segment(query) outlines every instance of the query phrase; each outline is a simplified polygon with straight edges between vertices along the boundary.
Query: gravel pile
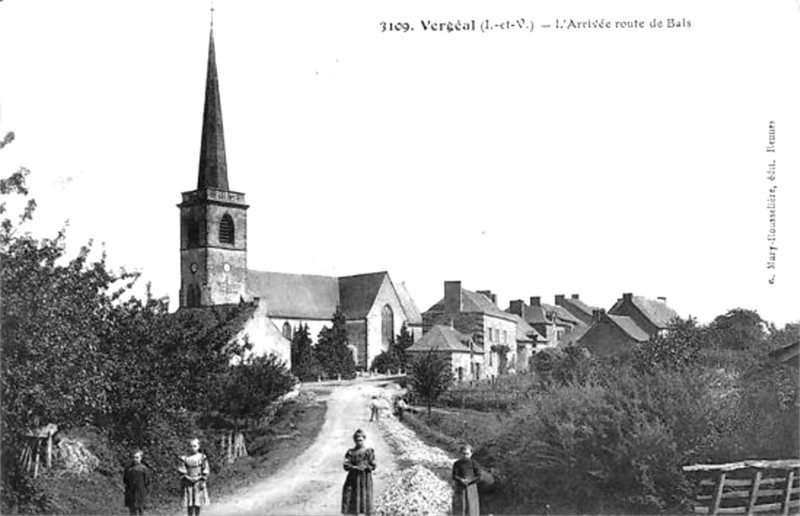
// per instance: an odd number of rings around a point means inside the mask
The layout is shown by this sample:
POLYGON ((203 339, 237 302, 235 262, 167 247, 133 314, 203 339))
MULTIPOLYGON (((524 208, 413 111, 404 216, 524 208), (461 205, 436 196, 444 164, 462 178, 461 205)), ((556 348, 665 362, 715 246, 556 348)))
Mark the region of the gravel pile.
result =
POLYGON ((377 516, 431 516, 446 515, 450 513, 452 492, 451 486, 422 465, 415 465, 401 472, 377 502, 377 516))
POLYGON ((376 503, 376 514, 380 516, 403 515, 443 515, 450 514, 453 490, 449 480, 454 458, 438 448, 428 446, 420 440, 414 432, 403 425, 395 417, 382 417, 378 423, 381 433, 387 442, 397 454, 397 462, 402 469, 395 475, 386 490, 376 503))
POLYGON ((430 447, 421 442, 414 432, 394 419, 382 418, 379 424, 386 440, 398 454, 398 461, 409 463, 413 465, 423 465, 432 469, 450 469, 455 459, 451 457, 439 448, 430 447))

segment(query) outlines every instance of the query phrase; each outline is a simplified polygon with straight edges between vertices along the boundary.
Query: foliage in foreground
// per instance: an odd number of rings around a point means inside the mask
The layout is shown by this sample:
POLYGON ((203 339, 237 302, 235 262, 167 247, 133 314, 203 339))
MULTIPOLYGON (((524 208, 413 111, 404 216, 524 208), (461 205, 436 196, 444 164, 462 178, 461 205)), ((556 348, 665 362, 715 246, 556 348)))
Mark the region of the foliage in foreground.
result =
MULTIPOLYGON (((248 305, 205 310, 188 310, 169 315, 167 300, 152 298, 149 289, 143 301, 129 296, 138 274, 109 269, 104 252, 95 260, 90 241, 74 258, 67 256, 65 231, 53 238, 37 239, 21 230, 32 217, 36 204, 30 199, 16 220, 6 216, 0 223, 0 248, 2 291, 2 360, 1 366, 2 500, 4 512, 15 507, 46 508, 47 500, 17 463, 23 433, 49 423, 57 424, 62 434, 93 427, 116 455, 115 464, 103 464, 114 477, 134 448, 143 448, 156 475, 156 490, 171 487, 175 456, 185 451, 188 437, 207 436, 205 447, 217 468, 223 463, 209 432, 197 424, 215 412, 216 420, 231 427, 243 420, 256 419, 264 408, 291 388, 294 381, 284 366, 273 358, 246 358, 250 345, 233 343, 233 337, 254 308, 248 305)), ((0 193, 27 198, 26 169, 22 169, 0 182, 0 193)), ((0 214, 7 214, 6 197, 0 205, 0 214)))

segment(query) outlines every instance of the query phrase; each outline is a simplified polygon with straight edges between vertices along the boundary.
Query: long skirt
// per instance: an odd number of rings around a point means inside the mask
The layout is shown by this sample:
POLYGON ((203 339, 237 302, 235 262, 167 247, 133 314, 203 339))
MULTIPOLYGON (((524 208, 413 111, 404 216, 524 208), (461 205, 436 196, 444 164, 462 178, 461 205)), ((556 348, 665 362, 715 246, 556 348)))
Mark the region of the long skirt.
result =
POLYGON ((183 507, 202 506, 209 505, 210 503, 206 482, 204 480, 200 480, 194 483, 184 482, 183 489, 183 507))
POLYGON ((455 483, 452 504, 452 511, 454 516, 479 516, 480 511, 477 484, 474 483, 466 487, 459 483, 455 483))
POLYGON ((344 484, 342 494, 342 505, 341 510, 342 514, 371 514, 373 506, 373 484, 371 471, 362 471, 352 470, 349 471, 344 484))

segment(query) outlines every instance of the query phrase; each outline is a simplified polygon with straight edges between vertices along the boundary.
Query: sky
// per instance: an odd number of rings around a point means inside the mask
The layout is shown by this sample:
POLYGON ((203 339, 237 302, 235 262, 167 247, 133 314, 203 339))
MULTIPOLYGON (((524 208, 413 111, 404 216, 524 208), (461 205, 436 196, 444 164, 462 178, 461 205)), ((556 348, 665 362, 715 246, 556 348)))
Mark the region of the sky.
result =
MULTIPOLYGON (((248 209, 248 265, 250 269, 338 276, 387 270, 394 282, 404 282, 423 312, 443 296, 443 281, 459 279, 468 290, 492 290, 505 310, 510 300, 538 296, 551 305, 556 294, 578 294, 588 304, 608 309, 625 292, 666 300, 680 315, 706 322, 734 307, 749 308, 779 325, 799 319, 800 263, 800 4, 797 0, 607 1, 321 1, 272 2, 215 0, 214 29, 230 188, 246 194, 248 209), (430 31, 421 22, 460 22, 476 21, 477 31, 430 31), (770 188, 775 188, 775 241, 770 243, 770 188), (408 23, 413 31, 382 30, 382 23, 408 23), (767 152, 770 122, 774 122, 775 153, 767 152), (616 22, 639 22, 643 28, 616 28, 616 22), (611 23, 611 28, 556 28, 563 27, 611 23), (505 22, 520 23, 527 30, 498 28, 505 22), (776 269, 767 269, 772 243, 776 269), (766 172, 775 159, 774 181, 766 172)), ((0 177, 23 166, 31 170, 29 185, 39 207, 28 229, 38 237, 53 236, 68 220, 67 247, 72 254, 90 239, 107 252, 109 265, 140 271, 157 296, 168 295, 176 309, 179 286, 179 194, 196 188, 210 22, 209 1, 4 1, 0 2, 0 135, 14 130, 17 139, 0 152, 0 177)))

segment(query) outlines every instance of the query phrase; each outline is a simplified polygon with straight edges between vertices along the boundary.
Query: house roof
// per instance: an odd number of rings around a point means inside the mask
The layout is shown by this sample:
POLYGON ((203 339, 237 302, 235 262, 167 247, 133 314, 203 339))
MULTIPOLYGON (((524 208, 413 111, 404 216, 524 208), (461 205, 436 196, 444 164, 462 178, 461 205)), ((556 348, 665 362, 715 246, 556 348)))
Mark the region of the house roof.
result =
POLYGON ((339 281, 336 277, 256 271, 249 269, 247 284, 249 296, 262 298, 267 304, 268 315, 281 317, 309 319, 330 319, 340 303, 339 281))
POLYGON ((562 345, 572 345, 576 344, 579 339, 589 330, 590 326, 584 323, 580 323, 571 330, 563 335, 559 343, 562 345))
MULTIPOLYGON (((651 300, 641 296, 632 296, 632 302, 642 313, 646 317, 658 328, 666 328, 672 319, 678 317, 678 314, 664 302, 651 300)), ((624 298, 618 300, 609 311, 610 314, 614 314, 624 302, 624 298)))
MULTIPOLYGON (((488 298, 484 295, 461 288, 462 296, 462 312, 471 313, 481 313, 513 321, 513 314, 508 313, 503 311, 488 298)), ((428 309, 428 312, 444 312, 444 298, 443 298, 428 309)))
POLYGON ((607 317, 628 335, 632 338, 640 342, 649 341, 649 335, 643 329, 638 326, 632 318, 628 316, 608 315, 607 317))
POLYGON ((571 314, 568 310, 561 306, 556 305, 542 304, 545 310, 556 315, 556 317, 564 321, 569 322, 573 324, 579 324, 581 321, 571 314))
POLYGON ((388 274, 385 272, 370 273, 343 277, 338 278, 339 290, 339 297, 342 311, 346 319, 350 320, 359 319, 364 319, 374 304, 380 288, 388 274))
POLYGON ((564 297, 563 302, 567 303, 589 316, 592 316, 595 309, 596 311, 600 307, 595 307, 588 305, 578 298, 573 297, 571 298, 564 297))
POLYGON ((518 343, 523 342, 536 342, 545 339, 540 333, 523 319, 515 314, 511 314, 517 323, 516 328, 516 339, 518 343))
MULTIPOLYGON (((459 352, 470 353, 470 349, 469 345, 464 343, 472 340, 469 337, 448 326, 440 325, 435 325, 416 342, 405 351, 409 352, 436 351, 459 352)), ((473 346, 474 352, 482 354, 483 350, 477 346, 473 346)))
POLYGON ((422 315, 410 294, 404 282, 395 284, 395 289, 402 306, 403 306, 406 316, 409 325, 421 325, 423 321, 422 315))

